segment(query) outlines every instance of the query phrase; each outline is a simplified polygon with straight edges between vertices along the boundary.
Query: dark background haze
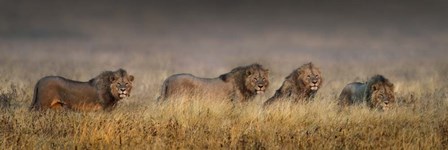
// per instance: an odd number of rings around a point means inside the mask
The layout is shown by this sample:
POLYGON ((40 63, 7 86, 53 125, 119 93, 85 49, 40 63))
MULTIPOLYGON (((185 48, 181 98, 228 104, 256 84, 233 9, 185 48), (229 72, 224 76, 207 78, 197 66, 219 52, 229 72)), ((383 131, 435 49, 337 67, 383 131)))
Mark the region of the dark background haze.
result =
POLYGON ((341 34, 345 31, 359 32, 364 31, 376 35, 386 32, 392 32, 409 36, 415 36, 445 32, 447 28, 448 6, 446 2, 440 1, 391 1, 387 0, 367 1, 363 0, 341 1, 324 0, 320 1, 287 1, 229 0, 179 0, 157 1, 119 1, 115 0, 75 1, 56 0, 52 1, 32 1, 15 0, 13 1, 0 1, 1 38, 67 38, 79 36, 95 36, 87 32, 111 29, 123 32, 133 36, 147 36, 148 34, 160 36, 175 34, 179 36, 186 36, 185 34, 195 34, 196 36, 219 35, 230 38, 244 32, 255 34, 259 32, 268 32, 273 30, 296 31, 304 31, 321 34, 341 34))
MULTIPOLYGON (((235 66, 254 62, 271 63, 294 63, 290 68, 308 61, 314 61, 324 66, 330 66, 335 63, 350 63, 358 61, 369 63, 383 62, 387 64, 406 61, 441 61, 446 59, 448 38, 448 3, 441 0, 415 1, 366 0, 276 1, 244 0, 178 0, 156 1, 101 0, 91 1, 68 1, 64 0, 38 1, 10 0, 12 1, 0 1, 0 52, 7 59, 33 59, 37 62, 43 59, 50 59, 74 62, 80 62, 101 56, 104 51, 115 53, 114 57, 142 60, 163 56, 162 61, 170 62, 173 66, 186 66, 198 61, 205 66, 235 66)), ((109 62, 103 63, 120 66, 109 62)))

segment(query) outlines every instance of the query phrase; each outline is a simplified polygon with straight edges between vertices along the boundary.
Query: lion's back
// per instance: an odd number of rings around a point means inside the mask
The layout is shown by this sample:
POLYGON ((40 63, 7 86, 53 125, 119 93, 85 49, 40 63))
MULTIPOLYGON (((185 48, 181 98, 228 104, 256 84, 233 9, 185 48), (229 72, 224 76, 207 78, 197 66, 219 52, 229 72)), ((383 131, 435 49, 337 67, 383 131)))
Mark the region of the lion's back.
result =
POLYGON ((364 83, 357 82, 353 82, 348 84, 343 88, 343 89, 339 97, 339 104, 342 105, 349 105, 354 103, 358 103, 363 101, 364 93, 366 86, 366 84, 364 83))
POLYGON ((59 76, 47 76, 42 78, 36 83, 32 103, 29 109, 40 110, 44 110, 52 107, 56 103, 61 103, 70 105, 74 107, 74 101, 82 102, 87 101, 91 101, 98 98, 97 94, 96 89, 88 84, 77 81, 70 80, 59 76))
POLYGON ((202 78, 197 77, 191 74, 176 74, 167 78, 165 82, 169 87, 184 88, 194 88, 203 84, 207 83, 207 81, 202 78))
POLYGON ((159 100, 165 100, 169 97, 177 96, 181 97, 188 96, 199 96, 204 97, 205 94, 209 94, 222 95, 222 93, 228 93, 228 89, 222 85, 226 84, 219 78, 203 78, 195 76, 191 74, 176 74, 167 78, 164 82, 162 88, 161 97, 159 97, 159 100))

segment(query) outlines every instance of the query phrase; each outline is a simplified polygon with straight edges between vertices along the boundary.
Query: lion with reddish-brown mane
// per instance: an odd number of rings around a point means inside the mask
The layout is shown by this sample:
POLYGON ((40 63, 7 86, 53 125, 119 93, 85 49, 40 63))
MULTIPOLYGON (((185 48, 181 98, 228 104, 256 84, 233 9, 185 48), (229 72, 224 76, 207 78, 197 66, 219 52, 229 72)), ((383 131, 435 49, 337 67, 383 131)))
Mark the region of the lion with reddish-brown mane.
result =
POLYGON ((36 85, 34 91, 33 100, 29 110, 65 109, 68 109, 82 111, 109 110, 113 109, 116 105, 118 101, 126 97, 129 97, 131 92, 134 76, 130 75, 123 69, 119 69, 116 71, 106 71, 94 78, 86 82, 75 81, 58 76, 48 76, 39 80, 36 85))
POLYGON ((298 68, 293 71, 290 75, 286 77, 282 85, 275 93, 275 94, 264 103, 264 107, 271 105, 275 102, 283 100, 287 101, 298 102, 304 102, 312 99, 317 92, 321 88, 323 81, 323 79, 319 68, 315 67, 315 66, 312 62, 305 64, 298 68))

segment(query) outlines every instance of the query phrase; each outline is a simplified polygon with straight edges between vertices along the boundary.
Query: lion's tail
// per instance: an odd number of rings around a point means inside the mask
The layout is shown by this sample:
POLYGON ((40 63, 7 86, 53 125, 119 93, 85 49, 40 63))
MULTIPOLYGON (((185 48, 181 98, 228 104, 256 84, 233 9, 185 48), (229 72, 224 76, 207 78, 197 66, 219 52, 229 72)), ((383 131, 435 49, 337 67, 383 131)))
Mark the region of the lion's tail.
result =
POLYGON ((35 86, 34 89, 33 97, 32 102, 29 108, 29 111, 35 110, 36 108, 37 101, 38 89, 39 81, 38 81, 35 86))
POLYGON ((157 98, 157 102, 159 103, 165 101, 167 97, 168 84, 169 80, 165 80, 161 88, 160 96, 157 98))

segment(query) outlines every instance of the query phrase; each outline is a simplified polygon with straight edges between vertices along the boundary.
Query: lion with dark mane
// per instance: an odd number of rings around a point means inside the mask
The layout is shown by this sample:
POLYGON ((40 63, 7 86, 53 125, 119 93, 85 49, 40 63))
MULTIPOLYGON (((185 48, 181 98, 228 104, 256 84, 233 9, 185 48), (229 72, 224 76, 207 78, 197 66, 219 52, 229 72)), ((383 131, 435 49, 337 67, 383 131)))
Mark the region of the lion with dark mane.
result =
POLYGON ((364 83, 356 82, 351 83, 345 86, 340 95, 338 104, 341 106, 346 106, 359 103, 365 103, 371 108, 375 108, 381 110, 386 110, 390 108, 395 102, 394 85, 387 79, 381 75, 374 75, 371 79, 364 83))
POLYGON ((86 82, 75 81, 58 76, 48 76, 43 78, 38 81, 34 89, 34 94, 32 103, 29 110, 65 109, 68 109, 82 111, 111 110, 115 107, 118 101, 126 97, 129 97, 131 92, 134 76, 128 75, 126 71, 122 69, 118 69, 117 71, 104 71, 96 77, 86 82))
POLYGON ((293 71, 290 75, 286 77, 282 85, 275 93, 275 94, 264 103, 264 107, 268 106, 277 101, 284 100, 290 100, 293 102, 304 102, 312 99, 317 92, 321 88, 323 81, 321 74, 320 69, 316 67, 312 62, 305 64, 298 68, 293 71))
POLYGON ((223 74, 216 78, 203 78, 197 77, 191 74, 176 74, 169 77, 163 83, 158 101, 165 101, 174 97, 179 98, 187 98, 191 97, 211 99, 216 99, 229 100, 233 102, 243 102, 250 101, 258 94, 264 93, 269 84, 269 71, 259 64, 254 64, 235 68, 228 73, 223 74))

